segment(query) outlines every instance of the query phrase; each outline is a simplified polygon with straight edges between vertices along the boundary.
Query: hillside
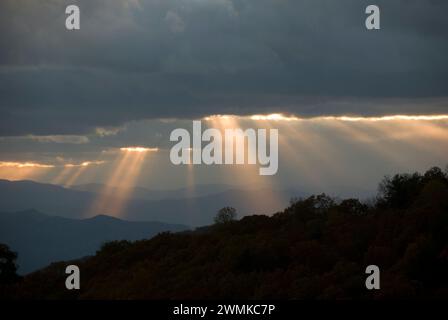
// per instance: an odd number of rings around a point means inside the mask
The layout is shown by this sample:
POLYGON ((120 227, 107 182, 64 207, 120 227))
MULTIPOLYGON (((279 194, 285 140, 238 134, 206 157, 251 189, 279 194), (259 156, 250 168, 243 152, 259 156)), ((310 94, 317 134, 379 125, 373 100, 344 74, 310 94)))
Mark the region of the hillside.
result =
POLYGON ((88 255, 93 255, 103 243, 113 240, 133 240, 146 239, 164 231, 179 231, 189 229, 185 226, 168 224, 157 222, 130 222, 106 216, 97 216, 92 218, 78 220, 46 215, 34 210, 21 211, 23 212, 5 213, 0 213, 0 243, 5 243, 13 250, 20 253, 18 261, 19 271, 22 275, 35 270, 56 261, 79 258, 88 255))
POLYGON ((144 299, 185 298, 198 299, 223 298, 262 299, 266 298, 291 299, 448 298, 448 175, 436 167, 423 174, 399 175, 384 179, 376 203, 367 206, 354 199, 336 201, 324 195, 294 200, 288 208, 271 216, 249 216, 238 221, 221 224, 186 233, 163 233, 151 239, 134 242, 112 242, 105 245, 91 258, 72 262, 80 267, 82 276, 81 291, 69 291, 64 288, 65 275, 63 271, 67 263, 57 263, 24 278, 10 294, 18 298, 115 299, 144 299), (368 292, 365 288, 365 267, 372 263, 381 268, 381 290, 368 292))

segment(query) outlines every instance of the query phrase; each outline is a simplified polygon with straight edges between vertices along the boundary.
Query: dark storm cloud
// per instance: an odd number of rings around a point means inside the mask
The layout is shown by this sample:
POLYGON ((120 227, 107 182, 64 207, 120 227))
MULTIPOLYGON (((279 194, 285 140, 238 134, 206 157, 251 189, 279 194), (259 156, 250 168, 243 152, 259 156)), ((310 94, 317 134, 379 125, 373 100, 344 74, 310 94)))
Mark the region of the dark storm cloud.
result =
POLYGON ((87 132, 98 126, 116 126, 135 119, 168 117, 185 118, 212 114, 237 113, 289 112, 304 115, 343 114, 375 115, 389 113, 442 113, 447 111, 448 81, 448 21, 446 17, 448 2, 441 0, 374 1, 382 10, 382 31, 367 31, 364 26, 365 9, 372 1, 348 0, 341 1, 321 0, 127 0, 51 1, 1 0, 0 5, 0 135, 44 134, 75 134, 87 132), (69 32, 64 29, 65 5, 75 3, 81 7, 81 31, 69 32))

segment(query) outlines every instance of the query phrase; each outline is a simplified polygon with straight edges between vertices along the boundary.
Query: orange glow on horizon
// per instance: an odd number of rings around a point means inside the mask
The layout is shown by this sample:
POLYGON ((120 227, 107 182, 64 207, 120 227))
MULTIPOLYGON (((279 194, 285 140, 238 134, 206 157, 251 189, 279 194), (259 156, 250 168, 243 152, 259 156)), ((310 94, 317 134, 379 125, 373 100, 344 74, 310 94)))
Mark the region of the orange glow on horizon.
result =
POLYGON ((286 116, 282 114, 278 113, 273 113, 275 114, 261 115, 254 115, 250 116, 251 121, 252 120, 259 121, 296 121, 301 120, 297 117, 293 116, 286 116))
POLYGON ((92 165, 99 165, 105 163, 105 161, 86 161, 79 164, 75 164, 69 163, 70 164, 66 164, 63 166, 67 168, 80 167, 86 167, 92 165))
POLYGON ((292 115, 285 115, 281 113, 274 113, 272 114, 259 114, 243 116, 235 115, 212 115, 204 117, 203 120, 208 121, 214 121, 234 119, 260 121, 304 121, 329 120, 349 122, 360 122, 365 121, 370 122, 393 121, 435 121, 448 120, 448 115, 441 114, 437 115, 397 115, 375 116, 328 116, 306 117, 299 117, 292 115))
POLYGON ((36 180, 45 175, 51 170, 56 167, 54 165, 44 164, 32 162, 8 162, 0 161, 0 178, 13 181, 26 180, 36 180))
POLYGON ((139 147, 124 147, 120 148, 120 151, 127 152, 136 152, 140 153, 151 152, 156 152, 160 149, 156 148, 153 148, 139 147))
POLYGON ((448 115, 389 115, 391 116, 369 117, 362 117, 340 116, 336 116, 318 117, 314 119, 331 120, 335 120, 352 122, 365 121, 375 122, 384 121, 433 121, 448 120, 448 115))
POLYGON ((47 164, 30 161, 25 162, 11 161, 0 161, 0 178, 13 181, 24 180, 38 180, 49 181, 50 183, 64 185, 70 185, 75 182, 82 172, 88 167, 92 165, 99 165, 105 163, 105 161, 87 161, 77 164, 72 163, 60 164, 47 164))
POLYGON ((53 165, 36 163, 32 162, 6 162, 0 161, 0 167, 7 167, 12 168, 10 167, 17 168, 54 168, 55 166, 53 165))

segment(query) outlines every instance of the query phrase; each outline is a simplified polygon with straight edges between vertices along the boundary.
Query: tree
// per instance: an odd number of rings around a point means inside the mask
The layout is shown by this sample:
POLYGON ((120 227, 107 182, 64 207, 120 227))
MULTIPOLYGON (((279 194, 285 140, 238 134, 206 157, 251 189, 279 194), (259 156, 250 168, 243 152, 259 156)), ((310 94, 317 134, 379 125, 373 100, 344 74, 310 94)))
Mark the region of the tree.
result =
POLYGON ((221 224, 228 223, 237 219, 237 213, 235 208, 231 207, 225 207, 221 209, 220 209, 214 219, 215 224, 221 224))
POLYGON ((409 207, 419 194, 424 184, 423 181, 423 176, 418 173, 412 174, 398 174, 392 177, 386 176, 380 184, 379 189, 379 196, 378 203, 380 207, 385 207, 397 209, 404 209, 409 207))
POLYGON ((346 212, 352 214, 362 214, 366 213, 368 209, 367 205, 362 203, 357 199, 345 199, 347 200, 343 200, 339 205, 339 209, 340 207, 341 211, 346 212))
POLYGON ((444 172, 438 167, 434 167, 426 171, 425 175, 424 173, 424 178, 426 181, 437 180, 442 181, 446 181, 447 178, 444 172))
POLYGON ((445 173, 439 167, 434 167, 430 169, 423 175, 419 173, 409 174, 398 174, 392 177, 393 178, 386 176, 381 183, 379 187, 379 196, 377 204, 381 207, 385 207, 399 209, 406 209, 416 200, 418 196, 427 184, 434 181, 438 181, 448 186, 448 179, 445 173))
POLYGON ((17 271, 17 266, 15 262, 17 258, 17 254, 11 251, 8 246, 4 244, 0 244, 0 285, 5 284, 11 284, 17 281, 19 277, 18 278, 17 271))

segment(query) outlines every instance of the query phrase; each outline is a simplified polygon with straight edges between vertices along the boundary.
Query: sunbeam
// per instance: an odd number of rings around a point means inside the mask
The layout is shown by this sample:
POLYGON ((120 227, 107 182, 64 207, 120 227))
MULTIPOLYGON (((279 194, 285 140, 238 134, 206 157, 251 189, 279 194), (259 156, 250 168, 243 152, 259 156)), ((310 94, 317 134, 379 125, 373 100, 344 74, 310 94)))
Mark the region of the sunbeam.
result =
POLYGON ((90 208, 87 213, 87 215, 99 214, 105 214, 120 217, 125 215, 126 204, 132 196, 132 192, 140 175, 147 154, 153 152, 157 152, 159 148, 129 147, 123 147, 118 154, 118 156, 113 165, 112 173, 90 208))
MULTIPOLYGON (((275 177, 260 176, 259 171, 259 165, 248 164, 248 158, 250 153, 257 154, 258 145, 249 145, 247 137, 244 137, 242 132, 236 132, 234 142, 239 138, 244 144, 244 164, 239 164, 232 166, 224 166, 220 169, 222 177, 230 184, 235 184, 244 188, 248 188, 255 191, 247 193, 251 203, 256 204, 259 200, 257 194, 257 190, 271 190, 270 195, 270 199, 265 199, 275 207, 279 208, 285 204, 274 187, 276 183, 275 177)), ((227 115, 214 115, 203 119, 209 123, 209 128, 215 128, 224 133, 226 129, 241 129, 243 132, 247 128, 251 128, 256 129, 260 128, 267 129, 277 129, 270 123, 266 126, 259 126, 253 119, 243 118, 237 116, 227 115)), ((235 161, 236 157, 235 151, 238 147, 236 143, 229 145, 226 140, 223 144, 223 154, 232 153, 235 161), (228 149, 233 147, 233 150, 228 149)))

